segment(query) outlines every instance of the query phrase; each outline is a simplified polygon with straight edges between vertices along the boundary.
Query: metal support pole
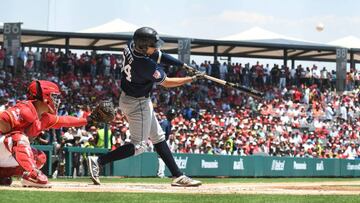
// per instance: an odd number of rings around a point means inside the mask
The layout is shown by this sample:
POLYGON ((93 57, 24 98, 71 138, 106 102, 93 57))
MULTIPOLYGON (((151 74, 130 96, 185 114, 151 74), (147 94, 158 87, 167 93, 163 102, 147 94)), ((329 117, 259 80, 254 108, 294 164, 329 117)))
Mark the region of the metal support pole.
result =
POLYGON ((283 63, 284 67, 287 67, 288 54, 287 49, 284 49, 284 56, 283 63))
POLYGON ((216 44, 214 47, 214 64, 215 62, 216 60, 217 62, 218 54, 218 47, 216 44))
POLYGON ((68 54, 69 52, 69 42, 70 44, 69 40, 70 42, 69 37, 66 37, 65 40, 65 53, 68 54))

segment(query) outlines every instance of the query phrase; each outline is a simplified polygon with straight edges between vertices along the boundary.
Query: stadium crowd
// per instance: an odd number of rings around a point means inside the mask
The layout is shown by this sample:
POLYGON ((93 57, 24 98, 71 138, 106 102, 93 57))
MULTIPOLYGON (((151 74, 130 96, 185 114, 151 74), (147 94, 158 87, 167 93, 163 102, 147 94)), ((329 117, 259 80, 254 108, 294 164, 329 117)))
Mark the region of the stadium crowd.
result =
MULTIPOLYGON (((360 157, 359 134, 360 130, 359 101, 360 73, 355 69, 351 69, 347 74, 346 90, 342 95, 335 92, 336 73, 324 67, 321 69, 315 66, 309 67, 298 66, 290 69, 283 66, 255 63, 257 64, 224 63, 205 61, 199 64, 192 60, 192 65, 201 71, 205 71, 210 75, 264 91, 266 94, 263 100, 256 100, 233 89, 224 88, 206 80, 200 80, 196 83, 168 90, 158 86, 151 98, 158 117, 169 137, 168 143, 172 151, 178 153, 199 153, 221 155, 238 155, 245 156, 257 154, 276 156, 335 158, 355 159, 360 157), (177 109, 171 117, 167 112, 177 109)), ((58 83, 63 92, 62 104, 58 113, 64 115, 88 116, 91 112, 91 105, 102 99, 111 99, 117 106, 119 95, 119 83, 122 60, 121 55, 88 53, 81 54, 57 52, 52 49, 38 49, 34 50, 30 48, 27 52, 23 48, 16 59, 6 55, 4 49, 0 49, 0 111, 14 104, 17 100, 26 99, 24 86, 34 79, 46 79, 58 83), (16 69, 14 60, 18 61, 16 69)), ((105 131, 102 127, 90 126, 86 128, 74 128, 55 130, 43 133, 34 143, 39 144, 55 144, 59 150, 64 146, 105 147, 104 138, 105 131)), ((110 137, 108 146, 113 149, 130 141, 131 137, 125 116, 118 110, 115 120, 110 124, 108 133, 110 137)), ((184 70, 178 67, 165 67, 168 76, 183 76, 187 74, 184 70)), ((148 150, 153 151, 152 142, 148 141, 148 150)))

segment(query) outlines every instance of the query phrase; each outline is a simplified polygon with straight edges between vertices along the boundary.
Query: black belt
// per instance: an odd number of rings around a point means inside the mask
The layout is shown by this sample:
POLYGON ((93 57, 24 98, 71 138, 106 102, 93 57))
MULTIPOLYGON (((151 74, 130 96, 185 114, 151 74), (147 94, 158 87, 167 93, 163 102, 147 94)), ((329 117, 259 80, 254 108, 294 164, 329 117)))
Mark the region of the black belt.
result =
POLYGON ((150 94, 149 94, 142 96, 135 96, 124 93, 126 92, 124 91, 121 92, 123 93, 127 96, 130 96, 136 98, 142 98, 142 97, 146 98, 150 98, 150 94))

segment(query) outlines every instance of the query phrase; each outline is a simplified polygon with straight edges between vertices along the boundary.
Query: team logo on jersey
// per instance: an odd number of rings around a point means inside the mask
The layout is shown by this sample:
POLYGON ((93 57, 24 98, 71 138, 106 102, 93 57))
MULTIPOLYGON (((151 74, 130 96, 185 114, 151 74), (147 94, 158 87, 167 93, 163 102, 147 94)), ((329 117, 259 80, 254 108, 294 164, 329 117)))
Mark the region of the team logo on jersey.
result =
POLYGON ((157 70, 156 70, 153 75, 154 78, 157 79, 161 78, 161 73, 157 70))
POLYGON ((11 112, 12 116, 13 114, 14 119, 18 121, 18 120, 22 120, 21 116, 20 115, 20 109, 16 108, 14 112, 14 110, 12 111, 11 112))

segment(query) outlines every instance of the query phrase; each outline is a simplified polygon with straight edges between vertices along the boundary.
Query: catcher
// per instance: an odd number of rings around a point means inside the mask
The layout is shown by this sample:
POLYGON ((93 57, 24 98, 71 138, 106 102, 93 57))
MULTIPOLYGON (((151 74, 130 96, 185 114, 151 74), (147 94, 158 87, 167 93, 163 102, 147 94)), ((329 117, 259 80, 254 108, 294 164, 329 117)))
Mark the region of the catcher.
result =
POLYGON ((22 101, 18 101, 16 105, 0 113, 0 184, 11 185, 11 176, 22 176, 22 183, 24 186, 41 187, 49 187, 47 178, 40 170, 46 161, 46 155, 41 151, 31 148, 29 139, 38 136, 41 132, 52 128, 71 127, 76 127, 103 122, 110 122, 114 117, 114 110, 111 102, 102 102, 97 106, 90 116, 86 118, 79 118, 71 116, 57 116, 57 110, 60 104, 60 99, 61 93, 58 87, 55 83, 42 80, 31 82, 28 88, 28 100, 22 101))

